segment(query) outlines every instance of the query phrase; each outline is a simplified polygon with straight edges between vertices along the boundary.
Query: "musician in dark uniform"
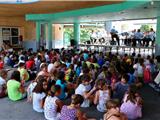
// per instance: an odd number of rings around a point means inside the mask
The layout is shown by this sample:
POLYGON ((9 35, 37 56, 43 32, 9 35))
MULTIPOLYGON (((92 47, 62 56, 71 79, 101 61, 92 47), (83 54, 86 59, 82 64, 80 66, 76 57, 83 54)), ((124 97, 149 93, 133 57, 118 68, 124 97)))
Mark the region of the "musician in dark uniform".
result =
POLYGON ((116 27, 114 25, 110 32, 112 40, 113 41, 114 41, 114 37, 115 38, 119 46, 120 44, 120 40, 118 35, 118 31, 114 28, 116 27))

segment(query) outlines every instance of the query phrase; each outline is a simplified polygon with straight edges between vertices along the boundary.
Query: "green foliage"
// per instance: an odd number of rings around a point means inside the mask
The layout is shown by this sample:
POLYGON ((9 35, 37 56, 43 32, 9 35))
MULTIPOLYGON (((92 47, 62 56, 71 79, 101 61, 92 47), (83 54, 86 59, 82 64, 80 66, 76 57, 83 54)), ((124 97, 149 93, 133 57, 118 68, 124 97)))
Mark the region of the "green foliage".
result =
MULTIPOLYGON (((90 37, 91 31, 97 29, 94 27, 84 27, 80 29, 80 42, 84 42, 90 40, 90 37)), ((74 39, 74 32, 73 27, 65 27, 64 32, 65 33, 67 33, 68 34, 70 39, 74 39)))
POLYGON ((91 31, 94 29, 90 28, 81 28, 80 35, 81 42, 84 42, 90 40, 90 37, 91 31))
POLYGON ((67 27, 63 30, 65 31, 63 32, 68 34, 70 39, 74 39, 74 32, 72 27, 67 27))
POLYGON ((150 26, 146 24, 147 25, 141 25, 140 29, 141 31, 142 32, 146 32, 150 30, 150 26))

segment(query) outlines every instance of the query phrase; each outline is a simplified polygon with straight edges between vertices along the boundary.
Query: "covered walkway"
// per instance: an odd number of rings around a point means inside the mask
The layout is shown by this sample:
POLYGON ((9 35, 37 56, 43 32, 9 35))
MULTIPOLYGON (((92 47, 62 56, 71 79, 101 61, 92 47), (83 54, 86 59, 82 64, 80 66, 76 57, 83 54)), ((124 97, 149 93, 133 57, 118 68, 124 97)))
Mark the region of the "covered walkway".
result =
MULTIPOLYGON (((160 3, 156 1, 152 4, 150 0, 140 1, 132 1, 129 0, 125 1, 120 1, 119 3, 94 7, 82 9, 56 13, 42 14, 27 14, 26 16, 26 20, 36 22, 36 34, 37 48, 39 48, 39 42, 41 38, 41 32, 42 26, 47 26, 44 31, 48 31, 45 34, 45 38, 47 42, 46 48, 48 49, 55 48, 55 42, 54 37, 52 33, 53 29, 52 25, 55 24, 73 23, 74 25, 74 39, 76 44, 79 44, 80 38, 80 24, 86 22, 92 22, 105 21, 109 23, 110 21, 121 20, 141 19, 150 19, 154 18, 157 19, 157 28, 158 28, 159 28, 160 21, 159 12, 158 12, 160 8, 158 7, 160 3)), ((158 55, 160 41, 159 38, 160 30, 158 29, 157 30, 156 41, 156 55, 158 55)), ((154 50, 154 48, 151 48, 153 54, 154 50)))

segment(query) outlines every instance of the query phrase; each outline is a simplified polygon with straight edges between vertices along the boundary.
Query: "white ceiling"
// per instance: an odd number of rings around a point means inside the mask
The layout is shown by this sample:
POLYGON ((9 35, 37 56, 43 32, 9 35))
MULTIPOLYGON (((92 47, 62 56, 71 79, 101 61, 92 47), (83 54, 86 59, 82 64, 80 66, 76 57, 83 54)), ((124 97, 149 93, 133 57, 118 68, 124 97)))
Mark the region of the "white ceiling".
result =
POLYGON ((63 20, 61 19, 53 22, 56 23, 64 23, 65 20, 65 23, 73 23, 73 22, 78 20, 78 21, 82 23, 89 22, 97 22, 112 21, 123 20, 127 20, 144 19, 148 19, 157 18, 155 17, 160 16, 160 1, 154 1, 154 3, 148 3, 137 8, 131 9, 125 11, 109 13, 93 15, 83 16, 76 18, 64 18, 63 20))

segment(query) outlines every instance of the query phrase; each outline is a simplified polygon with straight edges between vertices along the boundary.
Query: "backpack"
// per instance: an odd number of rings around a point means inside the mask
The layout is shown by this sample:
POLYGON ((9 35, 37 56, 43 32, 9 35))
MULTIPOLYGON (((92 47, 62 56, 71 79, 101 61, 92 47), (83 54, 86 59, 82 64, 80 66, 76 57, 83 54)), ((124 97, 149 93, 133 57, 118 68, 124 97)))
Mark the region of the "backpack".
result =
POLYGON ((144 71, 144 81, 145 83, 149 83, 151 80, 151 73, 149 69, 147 68, 145 68, 144 71))

